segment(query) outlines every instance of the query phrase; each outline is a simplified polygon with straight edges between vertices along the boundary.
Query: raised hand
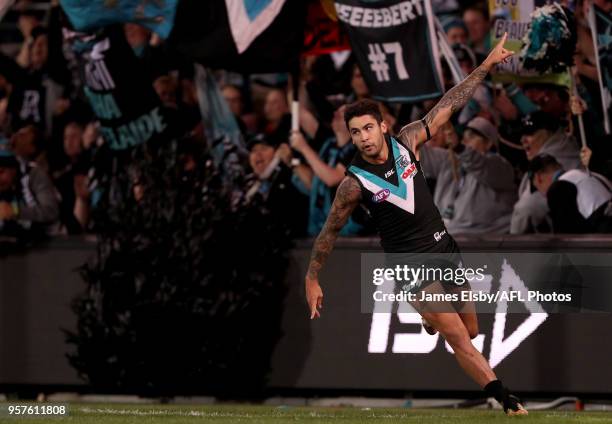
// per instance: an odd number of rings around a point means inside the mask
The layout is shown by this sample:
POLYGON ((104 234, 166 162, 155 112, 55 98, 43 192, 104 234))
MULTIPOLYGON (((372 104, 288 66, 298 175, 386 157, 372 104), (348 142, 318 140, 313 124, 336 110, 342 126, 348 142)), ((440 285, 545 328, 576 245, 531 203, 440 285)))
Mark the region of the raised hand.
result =
POLYGON ((503 48, 507 38, 507 31, 498 43, 489 54, 483 63, 489 70, 495 65, 504 61, 508 58, 514 54, 514 52, 510 50, 503 48))

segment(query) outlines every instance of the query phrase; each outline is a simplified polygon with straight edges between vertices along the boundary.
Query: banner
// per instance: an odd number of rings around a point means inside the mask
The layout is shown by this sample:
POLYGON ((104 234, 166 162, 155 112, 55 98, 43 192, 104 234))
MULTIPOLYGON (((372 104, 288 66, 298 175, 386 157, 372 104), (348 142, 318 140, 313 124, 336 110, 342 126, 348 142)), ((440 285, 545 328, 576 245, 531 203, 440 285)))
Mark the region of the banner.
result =
POLYGON ((306 0, 277 1, 269 0, 181 0, 177 9, 174 28, 169 38, 170 44, 187 57, 213 69, 224 69, 248 73, 258 73, 287 71, 297 66, 298 58, 303 46, 304 26, 306 11, 306 0))
POLYGON ((443 92, 438 50, 433 22, 433 16, 429 0, 382 0, 375 2, 364 0, 337 0, 336 5, 337 15, 349 35, 353 51, 364 78, 374 98, 394 102, 414 102, 439 97, 443 92))
POLYGON ((338 51, 350 50, 350 44, 348 36, 340 27, 337 16, 335 12, 333 0, 322 0, 309 2, 306 23, 303 54, 308 55, 318 55, 327 54, 338 51))
POLYGON ((74 28, 78 31, 88 31, 116 23, 133 22, 144 26, 157 33, 163 38, 167 38, 172 29, 177 5, 179 0, 159 0, 155 1, 143 0, 60 0, 61 5, 74 28))
POLYGON ((596 56, 603 110, 604 110, 604 125, 606 133, 610 135, 610 117, 612 102, 612 13, 606 13, 594 4, 589 9, 588 18, 595 45, 596 56))
POLYGON ((156 137, 173 137, 169 132, 172 128, 166 113, 148 78, 143 63, 139 61, 125 39, 122 26, 114 25, 91 35, 76 33, 65 30, 64 34, 79 59, 81 77, 85 84, 84 91, 94 112, 100 123, 100 131, 105 140, 113 150, 123 150, 148 141, 156 137))
POLYGON ((258 35, 262 33, 274 20, 278 15, 286 0, 265 0, 261 1, 255 0, 225 0, 231 30, 238 52, 243 53, 258 35))
MULTIPOLYGON (((546 4, 547 0, 489 0, 489 12, 493 23, 490 36, 492 46, 496 45, 506 31, 508 35, 505 47, 517 53, 521 50, 523 43, 523 38, 529 29, 531 22, 531 13, 537 8, 546 4)), ((526 72, 522 68, 518 53, 509 58, 507 62, 496 65, 496 72, 492 77, 494 81, 524 83, 528 82, 539 83, 548 83, 569 86, 570 82, 569 73, 539 75, 532 72, 526 72)))
POLYGON ((237 122, 221 92, 212 72, 208 71, 201 65, 195 65, 195 81, 199 105, 209 149, 216 166, 223 166, 225 170, 237 169, 242 169, 239 163, 239 155, 246 151, 241 132, 237 122))

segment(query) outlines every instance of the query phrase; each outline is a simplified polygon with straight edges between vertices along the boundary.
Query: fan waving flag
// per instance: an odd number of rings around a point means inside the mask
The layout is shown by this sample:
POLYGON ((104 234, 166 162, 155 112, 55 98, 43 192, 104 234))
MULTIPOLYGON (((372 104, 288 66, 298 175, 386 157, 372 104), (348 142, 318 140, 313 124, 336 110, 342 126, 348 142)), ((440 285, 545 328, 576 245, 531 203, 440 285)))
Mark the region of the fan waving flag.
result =
POLYGON ((159 0, 155 1, 145 0, 119 0, 115 1, 103 0, 60 0, 60 4, 68 16, 71 23, 77 31, 88 31, 112 24, 117 23, 132 22, 140 24, 159 34, 162 38, 166 38, 172 30, 176 8, 179 0, 159 0))
POLYGON ((176 129, 170 111, 164 108, 151 84, 142 76, 146 74, 144 66, 137 58, 124 37, 122 26, 112 25, 93 34, 80 33, 64 30, 64 36, 78 58, 82 79, 85 83, 84 92, 96 116, 100 122, 100 132, 113 151, 125 150, 140 144, 154 140, 167 140, 175 136, 176 129))
POLYGON ((443 93, 440 63, 434 33, 433 16, 429 0, 336 0, 336 9, 338 17, 349 35, 352 47, 360 69, 373 97, 382 100, 396 102, 414 102, 438 97, 443 93))

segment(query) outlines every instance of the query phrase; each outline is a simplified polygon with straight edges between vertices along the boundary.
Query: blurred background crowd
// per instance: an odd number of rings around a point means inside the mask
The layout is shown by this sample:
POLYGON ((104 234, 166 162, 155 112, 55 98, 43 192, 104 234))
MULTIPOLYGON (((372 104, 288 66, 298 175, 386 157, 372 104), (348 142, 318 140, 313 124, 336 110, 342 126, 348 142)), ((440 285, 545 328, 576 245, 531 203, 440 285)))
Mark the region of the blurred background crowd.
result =
MULTIPOLYGON (((505 84, 486 79, 462 111, 420 151, 420 161, 435 202, 451 234, 603 233, 612 231, 612 184, 612 140, 605 134, 594 47, 580 0, 567 5, 574 9, 577 25, 577 50, 575 56, 576 92, 552 83, 505 84), (583 147, 578 130, 578 114, 584 119, 585 138, 583 147)), ((19 0, 0 23, 0 234, 12 236, 32 232, 43 235, 77 234, 91 232, 91 211, 96 203, 96 187, 92 175, 98 157, 104 154, 107 145, 83 89, 83 82, 62 34, 58 1, 19 0)), ((245 74, 218 70, 213 74, 245 140, 244 164, 252 174, 246 196, 259 196, 278 219, 288 225, 295 237, 314 236, 321 230, 339 184, 355 151, 343 119, 343 108, 349 102, 370 97, 370 92, 350 51, 302 57, 298 87, 300 131, 291 131, 290 94, 292 83, 287 74, 245 74)), ((164 41, 143 26, 130 23, 122 25, 125 38, 147 71, 141 79, 149 80, 164 107, 173 113, 181 133, 189 136, 182 146, 186 170, 203 166, 194 152, 207 147, 192 64, 167 50, 164 41)), ((482 2, 433 1, 432 3, 459 63, 466 75, 477 67, 491 47, 490 34, 496 18, 482 2)), ((379 103, 392 134, 408 123, 423 117, 438 100, 430 100, 415 104, 379 103)), ((375 234, 366 210, 357 210, 342 232, 346 236, 365 236, 375 234)), ((612 2, 605 0, 592 0, 601 10, 611 13, 612 2)), ((447 90, 454 85, 448 67, 442 66, 447 90)), ((143 196, 135 183, 134 197, 143 196)))

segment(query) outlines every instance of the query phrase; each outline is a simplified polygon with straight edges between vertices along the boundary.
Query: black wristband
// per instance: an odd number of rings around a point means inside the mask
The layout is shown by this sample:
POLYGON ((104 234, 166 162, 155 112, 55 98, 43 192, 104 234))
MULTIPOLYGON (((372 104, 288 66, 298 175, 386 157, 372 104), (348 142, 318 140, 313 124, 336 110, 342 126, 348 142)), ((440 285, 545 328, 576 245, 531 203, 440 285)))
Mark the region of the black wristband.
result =
POLYGON ((431 138, 430 130, 425 120, 425 118, 424 117, 421 121, 425 128, 427 139, 426 137, 426 141, 430 140, 431 138))

